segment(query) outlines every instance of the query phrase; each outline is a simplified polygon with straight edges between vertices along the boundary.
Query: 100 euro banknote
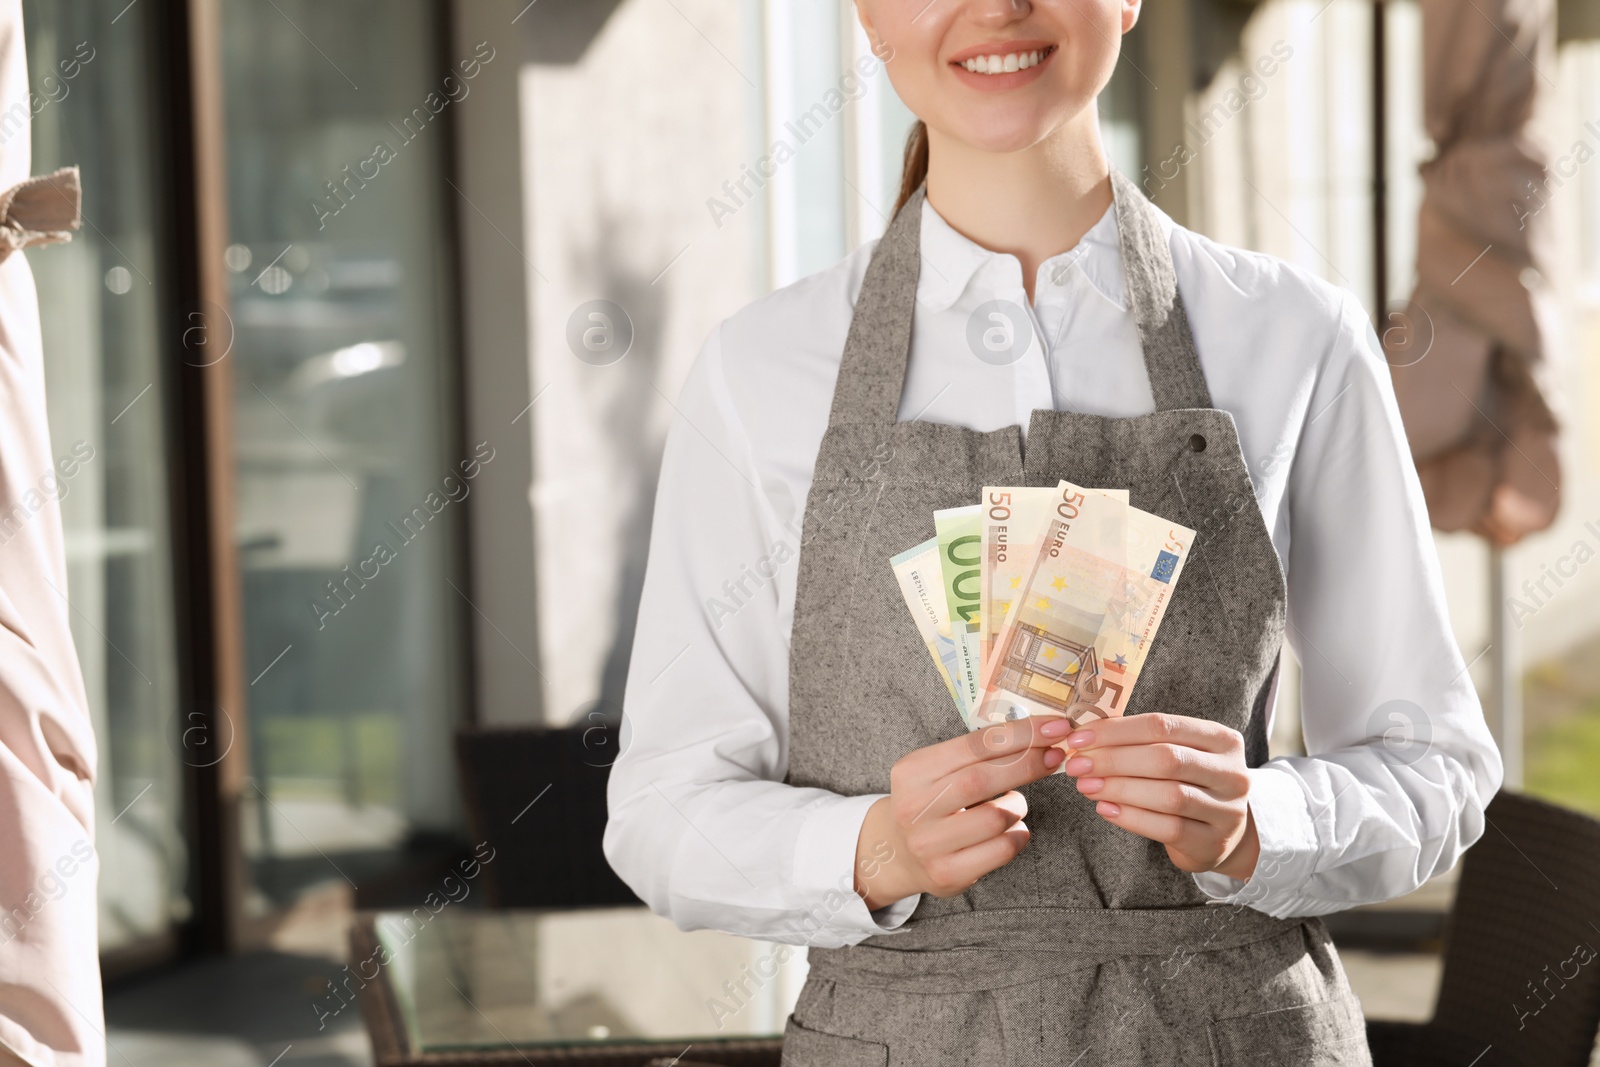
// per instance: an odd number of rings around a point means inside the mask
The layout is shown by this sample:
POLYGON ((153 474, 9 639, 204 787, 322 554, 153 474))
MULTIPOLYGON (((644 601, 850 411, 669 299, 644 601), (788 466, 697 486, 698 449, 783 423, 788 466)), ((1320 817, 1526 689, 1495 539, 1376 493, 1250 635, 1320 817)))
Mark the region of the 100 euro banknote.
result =
POLYGON ((993 645, 979 706, 970 721, 975 727, 1033 715, 1066 716, 1076 724, 1124 713, 1194 538, 1194 531, 1097 492, 1063 482, 1058 490, 1010 609, 993 645))
POLYGON ((957 658, 956 689, 964 719, 969 719, 978 702, 981 678, 980 635, 981 505, 970 506, 936 510, 934 516, 944 594, 946 598, 950 632, 957 658))
POLYGON ((943 579, 938 540, 936 536, 895 556, 890 561, 900 589, 917 628, 949 693, 964 721, 972 725, 968 706, 959 693, 956 680, 960 672, 957 648, 953 638, 943 579))

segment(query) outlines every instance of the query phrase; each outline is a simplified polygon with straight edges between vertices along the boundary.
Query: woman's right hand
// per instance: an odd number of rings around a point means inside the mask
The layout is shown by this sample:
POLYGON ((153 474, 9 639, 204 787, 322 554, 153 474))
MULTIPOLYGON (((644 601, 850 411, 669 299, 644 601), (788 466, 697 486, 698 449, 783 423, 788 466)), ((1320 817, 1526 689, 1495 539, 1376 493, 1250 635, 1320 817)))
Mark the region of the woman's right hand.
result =
POLYGON ((856 845, 855 889, 872 911, 919 892, 945 898, 964 891, 985 874, 1010 862, 1027 844, 1030 832, 1023 821, 1028 805, 1016 788, 1050 775, 1065 757, 1059 739, 1039 737, 1037 727, 1045 719, 1022 719, 993 726, 912 751, 895 763, 890 771, 890 794, 873 803, 866 815, 856 845))

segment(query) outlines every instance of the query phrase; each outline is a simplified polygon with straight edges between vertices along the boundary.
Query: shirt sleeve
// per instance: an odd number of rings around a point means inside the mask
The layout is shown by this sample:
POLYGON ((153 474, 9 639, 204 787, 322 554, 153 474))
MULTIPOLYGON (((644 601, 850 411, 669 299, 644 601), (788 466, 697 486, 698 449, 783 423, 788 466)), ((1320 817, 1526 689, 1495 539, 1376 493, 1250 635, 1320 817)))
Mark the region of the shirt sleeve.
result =
POLYGON ((683 387, 665 443, 637 625, 625 694, 621 751, 610 773, 604 852, 619 876, 654 910, 684 929, 711 928, 768 941, 822 947, 850 945, 903 925, 920 898, 913 896, 871 913, 853 887, 856 844, 867 809, 881 794, 850 797, 786 784, 789 635, 778 590, 792 587, 800 542, 798 520, 785 526, 776 517, 724 380, 720 328, 706 342, 683 387))
POLYGON ((1261 844, 1260 861, 1247 883, 1214 872, 1194 876, 1207 895, 1283 917, 1321 914, 1401 896, 1451 867, 1484 830, 1483 808, 1501 784, 1502 763, 1449 624, 1441 572, 1424 501, 1379 343, 1361 304, 1348 291, 1341 296, 1334 340, 1321 365, 1289 476, 1288 640, 1302 666, 1301 706, 1307 756, 1275 758, 1250 771, 1249 803, 1261 844))

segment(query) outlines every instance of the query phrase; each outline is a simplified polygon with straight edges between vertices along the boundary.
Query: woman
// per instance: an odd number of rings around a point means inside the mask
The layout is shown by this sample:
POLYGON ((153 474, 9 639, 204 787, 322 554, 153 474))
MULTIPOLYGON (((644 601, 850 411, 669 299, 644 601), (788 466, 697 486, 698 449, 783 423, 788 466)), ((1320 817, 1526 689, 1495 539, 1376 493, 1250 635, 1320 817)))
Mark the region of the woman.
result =
POLYGON ((1273 257, 1222 246, 1176 225, 1106 161, 1095 110, 1139 0, 858 0, 859 16, 899 95, 918 116, 901 201, 884 237, 831 268, 753 303, 714 330, 684 386, 666 448, 625 709, 631 737, 611 774, 607 857, 646 902, 678 923, 810 946, 810 973, 786 1032, 785 1064, 1367 1064, 1360 1009, 1318 914, 1403 894, 1451 865, 1483 829, 1482 807, 1500 783, 1501 765, 1450 629, 1423 503, 1375 334, 1355 297, 1273 257), (1055 482, 1129 489, 1133 504, 1198 531, 1127 716, 1083 728, 1022 720, 967 735, 906 613, 887 560, 930 536, 933 509, 977 502, 982 486, 1055 482), (1265 760, 1280 649, 1288 640, 1301 662, 1306 757, 1265 760), (1020 340, 998 354, 981 339, 1003 319, 1020 340))

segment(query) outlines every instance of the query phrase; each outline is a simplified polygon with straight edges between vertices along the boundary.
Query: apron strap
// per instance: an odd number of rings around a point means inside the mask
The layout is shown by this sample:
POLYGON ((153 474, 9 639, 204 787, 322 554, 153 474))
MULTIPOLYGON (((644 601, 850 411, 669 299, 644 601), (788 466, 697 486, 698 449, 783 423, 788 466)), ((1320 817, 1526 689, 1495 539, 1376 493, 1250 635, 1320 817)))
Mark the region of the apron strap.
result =
POLYGON ((857 298, 834 391, 829 424, 891 425, 896 421, 905 376, 920 267, 920 222, 926 187, 924 182, 916 189, 890 223, 871 256, 857 298))
MULTIPOLYGON (((906 373, 921 262, 920 241, 921 213, 926 194, 925 182, 910 196, 890 224, 870 258, 853 313, 832 401, 830 424, 888 425, 896 422, 906 373)), ((1110 172, 1124 275, 1157 410, 1213 406, 1178 289, 1168 241, 1162 233, 1152 205, 1135 183, 1112 165, 1110 172)))
POLYGON ((1153 205, 1133 181, 1113 165, 1110 170, 1124 275, 1141 342, 1147 372, 1157 410, 1213 407, 1176 279, 1169 241, 1163 234, 1153 205))

